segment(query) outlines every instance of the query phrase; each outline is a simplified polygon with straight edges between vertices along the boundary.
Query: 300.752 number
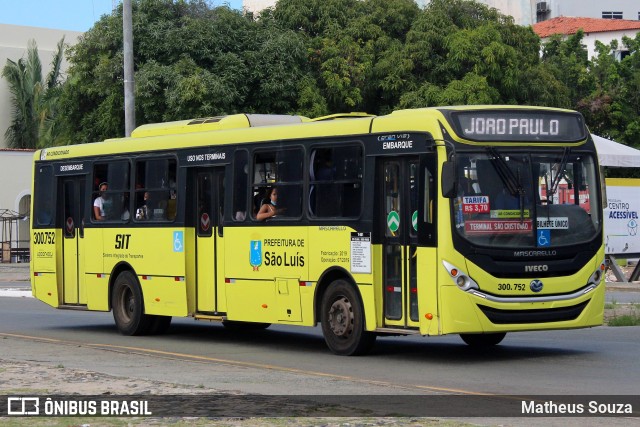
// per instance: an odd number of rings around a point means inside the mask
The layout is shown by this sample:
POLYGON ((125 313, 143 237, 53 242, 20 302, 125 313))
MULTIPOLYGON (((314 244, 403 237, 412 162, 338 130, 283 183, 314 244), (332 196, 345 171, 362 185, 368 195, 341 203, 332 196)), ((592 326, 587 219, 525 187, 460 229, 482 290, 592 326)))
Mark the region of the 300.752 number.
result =
POLYGON ((513 290, 518 291, 524 291, 526 288, 525 284, 519 283, 512 284, 508 283, 499 283, 498 286, 498 290, 507 291, 513 290))
POLYGON ((55 233, 53 232, 35 232, 34 235, 34 244, 54 244, 55 242, 55 233))

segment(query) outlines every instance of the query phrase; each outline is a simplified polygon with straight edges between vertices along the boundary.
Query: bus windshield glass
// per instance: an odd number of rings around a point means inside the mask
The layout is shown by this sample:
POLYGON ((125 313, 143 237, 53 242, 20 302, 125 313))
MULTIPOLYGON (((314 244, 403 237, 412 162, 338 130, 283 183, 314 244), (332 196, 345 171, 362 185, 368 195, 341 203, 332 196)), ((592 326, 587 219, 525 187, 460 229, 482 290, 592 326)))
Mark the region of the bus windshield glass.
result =
POLYGON ((573 153, 570 148, 565 148, 534 153, 511 152, 503 149, 488 148, 480 153, 459 153, 456 159, 457 175, 457 195, 453 202, 455 225, 456 232, 475 245, 483 246, 517 248, 545 248, 579 244, 592 240, 601 227, 601 215, 598 206, 598 184, 595 161, 591 155, 582 153, 573 153))

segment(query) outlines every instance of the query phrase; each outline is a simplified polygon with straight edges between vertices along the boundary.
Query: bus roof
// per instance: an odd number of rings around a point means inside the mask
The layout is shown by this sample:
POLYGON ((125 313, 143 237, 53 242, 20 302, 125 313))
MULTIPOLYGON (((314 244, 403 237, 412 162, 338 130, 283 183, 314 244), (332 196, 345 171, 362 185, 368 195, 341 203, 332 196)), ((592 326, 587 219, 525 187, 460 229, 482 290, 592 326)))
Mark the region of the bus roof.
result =
POLYGON ((337 114, 311 119, 307 117, 296 115, 238 114, 171 122, 141 125, 133 131, 131 138, 120 138, 108 139, 103 142, 72 145, 49 148, 35 152, 35 159, 50 160, 108 154, 165 150, 175 149, 178 145, 183 148, 192 147, 273 141, 283 141, 291 139, 357 135, 403 130, 410 131, 422 131, 428 128, 427 122, 437 120, 449 131, 453 131, 452 125, 447 117, 454 111, 473 111, 486 110, 491 111, 522 110, 566 112, 576 113, 574 111, 552 108, 509 105, 475 105, 471 106, 448 106, 398 110, 383 116, 376 116, 358 112, 337 114), (177 144, 175 135, 185 135, 184 140, 177 144), (215 131, 215 140, 211 135, 215 131))
POLYGON ((136 138, 163 135, 231 129, 288 124, 301 123, 310 120, 303 116, 289 115, 249 114, 236 114, 234 115, 220 116, 179 121, 141 125, 132 132, 131 137, 136 138))

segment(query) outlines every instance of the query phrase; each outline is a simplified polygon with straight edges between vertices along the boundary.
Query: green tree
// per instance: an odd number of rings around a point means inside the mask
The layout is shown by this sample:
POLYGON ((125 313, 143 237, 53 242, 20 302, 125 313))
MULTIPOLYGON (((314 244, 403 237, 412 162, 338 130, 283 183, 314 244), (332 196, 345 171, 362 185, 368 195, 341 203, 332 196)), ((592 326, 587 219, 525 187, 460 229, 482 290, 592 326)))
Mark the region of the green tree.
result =
POLYGON ((59 131, 55 121, 60 91, 61 77, 60 69, 63 58, 64 46, 64 37, 58 43, 51 64, 51 69, 47 76, 43 79, 41 62, 35 40, 29 40, 26 58, 20 58, 17 62, 8 58, 1 74, 7 81, 11 97, 11 123, 5 133, 6 144, 11 148, 36 148, 49 146, 54 144, 58 137, 59 131))
POLYGON ((454 0, 433 0, 414 22, 407 36, 404 55, 415 64, 412 73, 416 81, 416 88, 403 94, 400 107, 411 107, 441 105, 456 102, 466 104, 485 103, 567 105, 566 92, 539 60, 540 40, 530 28, 515 25, 512 18, 501 14, 496 10, 474 1, 454 0))
POLYGON ((595 80, 593 74, 589 69, 589 63, 587 50, 583 46, 584 33, 581 29, 576 34, 571 35, 564 40, 560 35, 554 35, 550 39, 543 47, 543 62, 546 68, 557 80, 563 84, 567 91, 568 101, 568 105, 562 105, 571 108, 575 108, 577 104, 594 90, 595 86, 595 80))
MULTIPOLYGON (((306 58, 306 52, 301 37, 293 31, 283 31, 274 25, 268 14, 258 20, 225 7, 212 8, 205 0, 133 0, 133 10, 136 116, 137 124, 230 114, 238 112, 289 113, 295 110, 298 99, 298 88, 306 58)), ((70 50, 69 77, 63 91, 61 106, 65 113, 63 125, 68 143, 90 142, 124 135, 122 41, 122 7, 112 15, 104 16, 70 50)))
POLYGON ((614 40, 606 45, 596 41, 596 55, 590 63, 590 73, 595 82, 594 89, 577 103, 577 107, 583 114, 593 133, 635 146, 640 146, 640 56, 638 50, 640 45, 640 36, 634 39, 624 38, 622 44, 630 54, 620 61, 612 52, 619 52, 621 47, 618 41, 614 40))
POLYGON ((298 105, 300 113, 310 115, 318 111, 334 112, 339 111, 365 111, 373 113, 389 112, 397 103, 402 92, 413 85, 412 62, 402 55, 406 35, 420 10, 413 0, 280 0, 273 11, 273 18, 280 27, 288 31, 294 31, 303 37, 307 50, 306 76, 301 84, 298 105))

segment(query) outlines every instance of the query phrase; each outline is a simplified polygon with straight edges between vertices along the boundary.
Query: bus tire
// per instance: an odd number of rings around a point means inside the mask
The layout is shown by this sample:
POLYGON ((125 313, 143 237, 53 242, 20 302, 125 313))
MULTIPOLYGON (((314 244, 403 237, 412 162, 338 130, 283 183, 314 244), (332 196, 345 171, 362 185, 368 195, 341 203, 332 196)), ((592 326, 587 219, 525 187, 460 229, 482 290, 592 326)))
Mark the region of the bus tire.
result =
POLYGON ((487 333, 485 334, 460 334, 460 336, 465 343, 471 346, 476 347, 484 347, 493 346, 499 344, 503 340, 507 333, 487 333))
POLYGON ((330 350, 337 355, 360 355, 368 353, 375 343, 376 335, 365 330, 364 310, 357 290, 345 280, 337 279, 330 284, 323 296, 321 307, 321 322, 324 339, 330 350))
POLYGON ((166 333, 170 326, 173 317, 169 316, 154 315, 152 318, 149 329, 149 335, 160 335, 166 333))
POLYGON ((144 313, 144 304, 141 289, 135 276, 129 271, 124 271, 118 275, 114 284, 112 295, 112 305, 114 320, 119 331, 124 335, 144 335, 148 333, 152 322, 152 317, 144 313))
POLYGON ((248 322, 238 321, 226 320, 222 322, 224 327, 228 329, 237 331, 246 330, 261 330, 266 329, 271 325, 270 323, 254 322, 248 322))

